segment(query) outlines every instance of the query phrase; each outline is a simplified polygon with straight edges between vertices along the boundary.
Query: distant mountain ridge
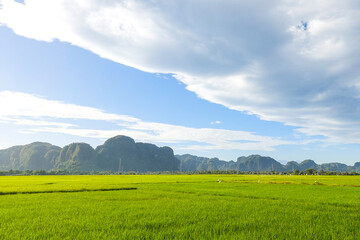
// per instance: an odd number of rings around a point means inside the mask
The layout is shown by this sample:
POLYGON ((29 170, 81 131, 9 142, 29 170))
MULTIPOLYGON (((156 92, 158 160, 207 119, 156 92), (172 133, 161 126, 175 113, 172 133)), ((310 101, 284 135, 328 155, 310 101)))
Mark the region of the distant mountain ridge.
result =
POLYGON ((251 155, 246 157, 244 156, 237 158, 237 161, 229 161, 220 160, 217 158, 212 158, 200 157, 193 155, 187 154, 182 155, 175 155, 180 161, 180 169, 183 171, 200 171, 223 170, 232 170, 248 172, 261 171, 275 171, 279 172, 292 171, 296 170, 303 171, 307 169, 314 169, 318 171, 322 170, 327 171, 349 172, 353 171, 356 172, 360 172, 360 162, 355 163, 354 166, 349 166, 345 164, 341 163, 326 163, 318 165, 312 160, 305 160, 300 163, 294 161, 290 161, 285 165, 282 164, 274 159, 270 157, 266 157, 258 155, 251 155))
POLYGON ((139 172, 156 171, 177 171, 181 162, 174 156, 173 150, 169 147, 158 147, 154 144, 135 142, 132 138, 125 136, 117 136, 109 139, 103 144, 94 149, 88 143, 72 143, 62 148, 47 143, 37 142, 21 146, 15 146, 4 150, 0 150, 0 170, 47 170, 92 171, 135 171, 139 172))
POLYGON ((44 170, 93 171, 105 171, 126 172, 130 171, 143 172, 174 171, 200 171, 223 170, 233 170, 247 172, 264 171, 274 171, 281 172, 298 170, 303 171, 308 169, 343 172, 350 171, 360 172, 360 162, 355 163, 353 167, 342 163, 327 163, 319 165, 312 160, 305 160, 300 163, 291 160, 284 165, 272 158, 258 155, 243 156, 234 161, 226 161, 215 158, 200 157, 188 154, 180 155, 174 155, 173 150, 169 147, 159 147, 153 144, 147 143, 135 142, 132 138, 120 135, 106 140, 104 144, 97 147, 95 149, 86 143, 72 143, 62 148, 48 143, 40 142, 36 142, 21 146, 15 146, 0 151, 0 170, 44 170))

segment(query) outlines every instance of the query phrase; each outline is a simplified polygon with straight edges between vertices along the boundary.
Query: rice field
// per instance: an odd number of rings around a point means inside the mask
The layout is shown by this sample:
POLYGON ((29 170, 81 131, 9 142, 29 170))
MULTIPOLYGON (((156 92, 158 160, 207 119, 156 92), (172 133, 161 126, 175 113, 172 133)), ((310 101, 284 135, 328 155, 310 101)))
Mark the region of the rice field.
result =
POLYGON ((0 239, 360 239, 360 176, 289 176, 259 175, 114 175, 112 176, 8 176, 0 177, 0 239))

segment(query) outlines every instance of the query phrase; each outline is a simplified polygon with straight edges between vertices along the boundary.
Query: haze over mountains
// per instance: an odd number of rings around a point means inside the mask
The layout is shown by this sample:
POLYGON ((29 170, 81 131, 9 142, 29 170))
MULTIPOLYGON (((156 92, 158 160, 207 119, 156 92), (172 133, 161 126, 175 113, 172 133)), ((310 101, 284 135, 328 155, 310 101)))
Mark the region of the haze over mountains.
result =
POLYGON ((157 147, 155 144, 136 142, 131 138, 126 136, 117 136, 107 140, 104 144, 99 146, 95 149, 86 143, 73 143, 61 148, 48 143, 36 142, 27 145, 19 146, 15 146, 4 150, 0 150, 0 170, 48 170, 89 171, 122 171, 126 172, 130 171, 143 172, 172 171, 232 170, 248 172, 259 171, 278 171, 278 172, 299 170, 302 171, 311 168, 317 170, 346 172, 344 171, 355 171, 360 172, 360 162, 355 163, 353 167, 340 163, 327 163, 319 165, 311 160, 305 160, 300 163, 291 161, 284 165, 269 157, 265 157, 258 155, 251 155, 247 157, 240 157, 235 161, 228 162, 214 158, 210 158, 200 157, 188 154, 175 156, 173 150, 169 147, 157 147))

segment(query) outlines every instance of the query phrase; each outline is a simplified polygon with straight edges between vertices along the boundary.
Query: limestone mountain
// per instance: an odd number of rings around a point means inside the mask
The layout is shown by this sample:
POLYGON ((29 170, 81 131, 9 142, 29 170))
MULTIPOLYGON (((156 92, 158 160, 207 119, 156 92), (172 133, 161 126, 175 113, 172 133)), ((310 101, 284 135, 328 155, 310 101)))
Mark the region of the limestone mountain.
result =
POLYGON ((172 148, 166 147, 157 147, 156 145, 147 143, 136 143, 132 138, 125 136, 117 136, 107 140, 104 144, 96 148, 97 156, 97 163, 103 170, 118 171, 137 171, 141 172, 152 171, 169 171, 178 170, 180 161, 175 158, 172 148))
POLYGON ((353 169, 354 167, 354 171, 360 172, 360 162, 357 162, 355 163, 353 169))
POLYGON ((232 169, 236 166, 234 161, 232 161, 228 162, 223 160, 219 160, 218 158, 212 158, 200 157, 188 154, 183 154, 185 155, 176 155, 176 156, 181 162, 181 163, 180 167, 182 171, 187 171, 218 170, 223 170, 232 169))
POLYGON ((348 171, 356 171, 355 168, 353 170, 352 167, 345 165, 347 164, 337 163, 324 163, 326 164, 322 164, 317 168, 320 169, 321 169, 325 171, 337 171, 341 172, 348 171))
POLYGON ((125 136, 117 136, 107 140, 103 145, 99 146, 94 150, 89 144, 83 143, 72 143, 62 148, 46 143, 37 142, 21 146, 16 146, 6 149, 0 151, 0 170, 55 170, 84 171, 136 171, 140 172, 155 171, 171 171, 178 170, 180 161, 174 156, 173 150, 169 147, 157 147, 156 145, 147 143, 136 143, 132 138, 125 136))
POLYGON ((14 146, 7 149, 1 150, 0 151, 0 169, 5 170, 14 169, 18 169, 19 163, 19 155, 22 148, 22 146, 14 146))
POLYGON ((27 170, 50 170, 54 168, 55 162, 58 156, 61 149, 60 147, 52 145, 48 143, 39 142, 35 142, 22 146, 17 146, 9 148, 4 150, 0 150, 0 165, 1 169, 6 170, 10 169, 27 170))
POLYGON ((0 151, 0 170, 53 170, 86 171, 137 171, 135 172, 174 171, 178 170, 187 171, 233 170, 246 172, 263 171, 278 171, 278 172, 299 170, 303 171, 310 168, 317 170, 334 171, 355 171, 360 172, 360 162, 355 163, 353 167, 340 163, 327 163, 319 165, 312 160, 305 160, 300 163, 291 161, 284 165, 272 158, 256 155, 244 156, 237 158, 237 161, 226 161, 215 158, 200 157, 188 154, 174 156, 173 150, 169 147, 159 147, 153 144, 147 143, 135 142, 132 138, 125 136, 117 136, 107 140, 104 144, 94 149, 87 143, 73 143, 61 148, 48 143, 36 142, 21 146, 15 146, 0 151))
POLYGON ((298 170, 302 171, 308 169, 318 169, 318 165, 312 160, 308 160, 310 159, 306 160, 305 160, 300 163, 299 166, 298 170))
POLYGON ((291 171, 298 170, 300 169, 299 165, 300 164, 295 161, 289 161, 284 167, 286 171, 291 171))
POLYGON ((316 164, 313 160, 305 160, 300 163, 293 161, 289 161, 286 165, 282 165, 281 163, 270 157, 266 157, 258 155, 243 156, 238 158, 236 162, 232 161, 227 162, 227 161, 220 160, 217 158, 210 158, 200 157, 188 154, 182 155, 175 155, 181 161, 180 165, 183 171, 198 171, 203 170, 207 171, 216 170, 233 170, 247 172, 252 172, 256 171, 263 172, 268 171, 276 171, 281 172, 288 171, 292 171, 296 170, 303 171, 311 168, 317 170, 346 172, 344 171, 353 171, 360 172, 360 162, 356 162, 354 166, 347 166, 346 164, 338 163, 325 163, 320 165, 316 164))
POLYGON ((240 157, 236 160, 238 165, 236 170, 241 171, 284 171, 284 166, 272 158, 258 155, 251 155, 247 157, 240 157))
POLYGON ((55 166, 56 169, 65 169, 71 171, 95 171, 101 169, 97 167, 96 157, 96 153, 94 149, 90 145, 86 143, 73 143, 68 145, 61 149, 60 153, 57 159, 55 166))

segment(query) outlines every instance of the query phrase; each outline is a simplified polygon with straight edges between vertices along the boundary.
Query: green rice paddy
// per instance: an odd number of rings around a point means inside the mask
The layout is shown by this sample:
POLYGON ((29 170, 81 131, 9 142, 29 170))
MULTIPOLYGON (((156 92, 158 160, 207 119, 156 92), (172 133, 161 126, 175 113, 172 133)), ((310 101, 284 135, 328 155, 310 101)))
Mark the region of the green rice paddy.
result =
POLYGON ((360 176, 294 176, 254 175, 114 175, 112 176, 8 176, 0 177, 0 239, 360 239, 360 176))

